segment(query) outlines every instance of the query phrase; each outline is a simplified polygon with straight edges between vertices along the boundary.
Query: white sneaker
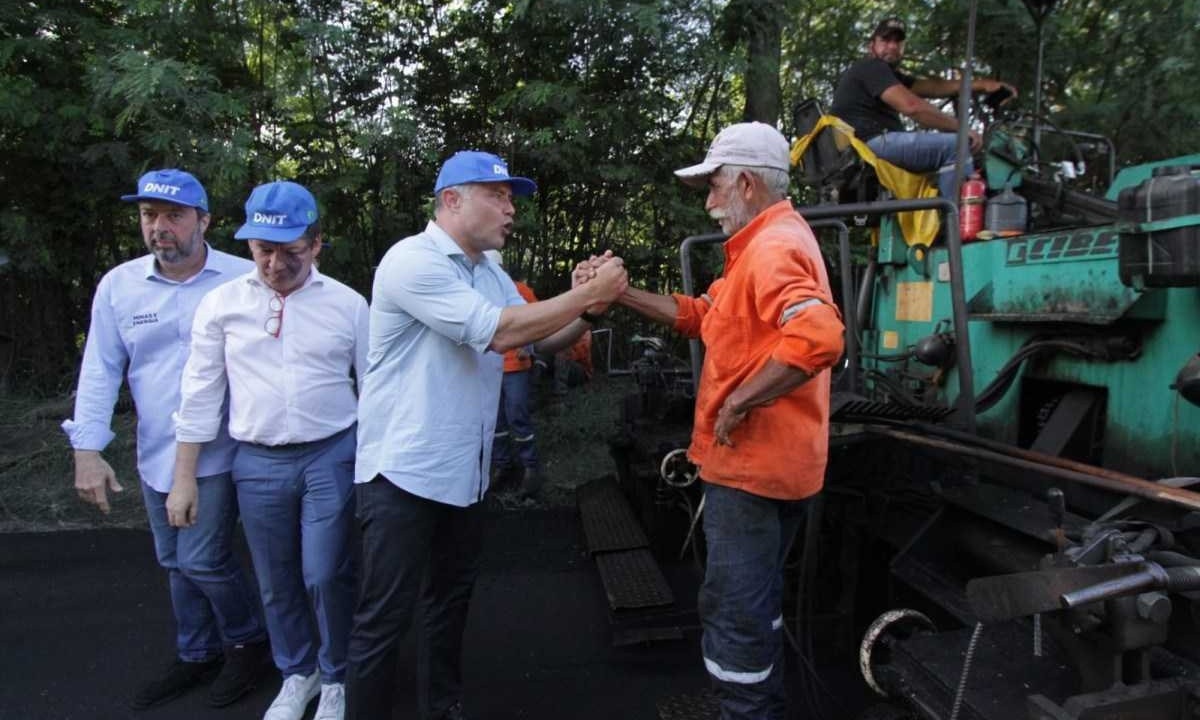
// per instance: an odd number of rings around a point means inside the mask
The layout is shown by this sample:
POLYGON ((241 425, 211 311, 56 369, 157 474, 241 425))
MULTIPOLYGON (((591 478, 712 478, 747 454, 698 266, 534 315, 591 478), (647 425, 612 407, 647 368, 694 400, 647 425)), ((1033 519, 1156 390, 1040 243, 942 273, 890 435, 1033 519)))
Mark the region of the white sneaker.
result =
POLYGON ((320 691, 320 671, 314 671, 310 676, 295 674, 285 678, 280 692, 263 716, 263 720, 301 720, 309 703, 320 691))
POLYGON ((343 720, 345 712, 345 698, 344 685, 340 682, 330 684, 322 684, 320 692, 320 699, 313 720, 343 720))

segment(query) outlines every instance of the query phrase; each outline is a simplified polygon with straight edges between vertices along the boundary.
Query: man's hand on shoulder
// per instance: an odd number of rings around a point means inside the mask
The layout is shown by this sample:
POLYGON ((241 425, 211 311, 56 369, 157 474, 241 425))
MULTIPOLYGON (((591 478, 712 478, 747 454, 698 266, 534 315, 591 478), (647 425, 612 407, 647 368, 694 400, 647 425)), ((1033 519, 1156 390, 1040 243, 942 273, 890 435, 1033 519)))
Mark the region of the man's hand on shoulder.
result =
POLYGON ((110 512, 107 491, 122 492, 123 488, 119 483, 112 468, 101 455, 99 451, 76 450, 74 454, 75 476, 75 487, 81 500, 96 505, 105 514, 110 512))

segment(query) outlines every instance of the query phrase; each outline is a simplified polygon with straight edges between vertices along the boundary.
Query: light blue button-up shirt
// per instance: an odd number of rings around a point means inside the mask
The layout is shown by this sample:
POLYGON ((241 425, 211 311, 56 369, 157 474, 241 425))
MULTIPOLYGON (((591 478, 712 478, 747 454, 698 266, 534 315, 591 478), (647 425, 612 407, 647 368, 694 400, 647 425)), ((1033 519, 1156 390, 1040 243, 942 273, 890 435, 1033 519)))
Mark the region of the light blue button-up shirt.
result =
POLYGON ((486 490, 502 376, 503 356, 487 349, 499 324, 502 307, 525 304, 511 279, 501 267, 485 258, 474 264, 448 234, 432 221, 423 232, 400 241, 386 253, 375 274, 370 314, 368 365, 360 393, 356 483, 368 482, 380 474, 407 492, 439 502, 464 507, 481 500, 486 490))
MULTIPOLYGON (((94 296, 73 417, 62 424, 74 449, 102 451, 115 436, 111 429, 112 412, 123 378, 127 377, 138 415, 137 432, 138 471, 143 481, 159 492, 169 492, 173 479, 176 443, 173 415, 179 405, 181 375, 188 356, 194 312, 202 299, 211 289, 254 269, 252 262, 207 247, 206 263, 200 273, 180 283, 159 274, 152 254, 121 264, 102 277, 94 296)), ((216 439, 202 447, 196 474, 202 477, 230 470, 236 445, 227 435, 224 422, 216 439)))

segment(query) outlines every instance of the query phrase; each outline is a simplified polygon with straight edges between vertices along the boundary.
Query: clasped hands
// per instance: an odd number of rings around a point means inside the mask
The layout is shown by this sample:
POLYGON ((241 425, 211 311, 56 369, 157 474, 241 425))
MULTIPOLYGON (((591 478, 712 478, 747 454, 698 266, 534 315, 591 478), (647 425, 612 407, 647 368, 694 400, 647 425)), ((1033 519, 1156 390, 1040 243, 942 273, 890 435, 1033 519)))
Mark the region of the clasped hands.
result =
POLYGON ((588 305, 587 312, 598 315, 604 313, 612 303, 628 289, 628 274, 622 259, 609 250, 600 255, 593 255, 577 264, 571 274, 572 289, 584 287, 591 291, 597 302, 588 305))

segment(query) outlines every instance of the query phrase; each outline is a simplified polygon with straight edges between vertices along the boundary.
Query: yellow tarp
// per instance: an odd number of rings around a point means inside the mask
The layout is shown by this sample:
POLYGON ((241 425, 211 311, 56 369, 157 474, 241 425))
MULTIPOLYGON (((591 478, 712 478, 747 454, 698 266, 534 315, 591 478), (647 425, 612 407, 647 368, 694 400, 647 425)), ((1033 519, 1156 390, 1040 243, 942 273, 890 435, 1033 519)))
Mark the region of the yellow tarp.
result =
MULTIPOLYGON (((867 144, 856 137, 853 128, 837 117, 824 114, 818 121, 811 132, 795 141, 791 149, 791 160, 793 165, 799 165, 807 147, 822 130, 828 129, 835 134, 835 141, 839 150, 851 145, 863 161, 873 167, 881 184, 898 199, 918 199, 938 197, 938 186, 926 176, 910 172, 877 157, 867 144)), ((931 245, 936 236, 940 225, 940 219, 936 210, 923 210, 899 213, 897 219, 906 243, 910 246, 917 244, 931 245)))

